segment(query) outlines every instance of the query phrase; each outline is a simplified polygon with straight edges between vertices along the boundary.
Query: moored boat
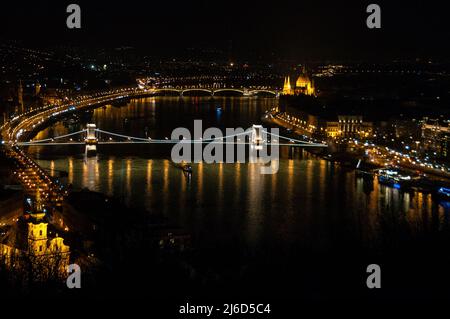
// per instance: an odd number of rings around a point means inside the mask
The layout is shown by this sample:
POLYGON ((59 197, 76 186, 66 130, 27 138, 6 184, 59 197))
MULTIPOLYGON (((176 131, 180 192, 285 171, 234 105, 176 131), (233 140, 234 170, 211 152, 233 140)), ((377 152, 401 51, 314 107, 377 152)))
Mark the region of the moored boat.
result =
POLYGON ((437 199, 441 201, 450 202, 450 188, 446 187, 442 187, 438 188, 435 194, 437 199))
POLYGON ((412 176, 404 172, 397 169, 377 169, 378 183, 398 189, 405 189, 411 186, 413 180, 412 176))

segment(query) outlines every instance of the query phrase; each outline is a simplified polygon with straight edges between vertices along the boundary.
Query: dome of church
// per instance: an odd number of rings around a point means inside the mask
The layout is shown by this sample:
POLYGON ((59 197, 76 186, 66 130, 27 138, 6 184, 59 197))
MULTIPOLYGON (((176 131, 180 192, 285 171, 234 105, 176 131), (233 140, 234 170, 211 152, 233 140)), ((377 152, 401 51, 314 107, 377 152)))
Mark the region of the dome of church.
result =
POLYGON ((297 79, 296 83, 296 87, 303 87, 307 86, 310 82, 310 80, 306 77, 304 75, 300 75, 297 79))
POLYGON ((313 81, 308 75, 304 69, 297 79, 294 87, 293 82, 291 86, 290 76, 285 77, 284 82, 282 93, 284 95, 304 95, 315 96, 315 89, 313 81))

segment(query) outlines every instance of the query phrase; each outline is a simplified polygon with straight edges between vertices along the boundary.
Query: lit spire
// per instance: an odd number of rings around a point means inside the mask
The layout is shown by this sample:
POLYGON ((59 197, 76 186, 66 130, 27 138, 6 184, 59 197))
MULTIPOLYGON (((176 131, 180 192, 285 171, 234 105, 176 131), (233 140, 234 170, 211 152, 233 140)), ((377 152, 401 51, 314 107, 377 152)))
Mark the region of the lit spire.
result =
POLYGON ((41 212, 43 210, 42 207, 41 195, 40 193, 39 184, 36 191, 36 208, 37 212, 41 212))
POLYGON ((285 79, 284 85, 283 88, 282 94, 287 95, 291 95, 292 93, 292 89, 290 83, 290 78, 288 75, 285 79))
POLYGON ((31 216, 37 220, 40 220, 44 218, 46 214, 41 196, 41 191, 39 185, 39 183, 37 186, 36 193, 34 209, 32 209, 31 216))

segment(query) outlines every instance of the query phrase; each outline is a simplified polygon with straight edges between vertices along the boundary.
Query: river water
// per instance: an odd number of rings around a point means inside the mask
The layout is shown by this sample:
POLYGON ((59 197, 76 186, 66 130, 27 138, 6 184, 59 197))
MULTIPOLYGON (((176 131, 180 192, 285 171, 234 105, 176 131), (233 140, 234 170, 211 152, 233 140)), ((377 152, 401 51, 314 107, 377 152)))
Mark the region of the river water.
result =
MULTIPOLYGON (((181 170, 169 164, 170 146, 100 145, 98 157, 85 159, 83 146, 32 147, 28 150, 41 166, 52 171, 55 176, 61 171, 69 172, 65 181, 77 188, 87 188, 121 198, 125 203, 147 208, 149 214, 162 213, 174 223, 181 226, 193 236, 194 245, 204 254, 242 272, 252 263, 247 260, 251 255, 262 261, 264 271, 287 272, 285 280, 293 279, 295 283, 306 285, 309 275, 303 274, 296 278, 295 269, 321 269, 311 277, 318 280, 314 285, 323 294, 323 269, 317 265, 339 258, 337 251, 347 254, 365 254, 367 250, 395 249, 399 244, 434 234, 438 234, 448 226, 448 207, 432 200, 431 195, 419 193, 405 193, 378 184, 377 180, 358 178, 353 171, 316 157, 300 149, 290 155, 287 149, 281 149, 280 169, 276 175, 259 175, 259 164, 193 164, 193 174, 189 182, 181 170), (316 263, 306 259, 322 256, 316 263)), ((259 122, 263 112, 279 103, 275 98, 201 98, 155 97, 135 100, 122 107, 111 106, 95 109, 90 120, 101 129, 127 135, 157 138, 168 137, 175 127, 192 127, 194 119, 203 119, 203 127, 246 127, 259 122), (223 107, 222 113, 216 110, 217 105, 223 107)), ((39 133, 36 139, 59 135, 78 130, 84 124, 68 125, 59 122, 39 133)), ((278 275, 270 277, 270 282, 277 282, 278 275)), ((314 290, 303 288, 302 293, 306 294, 314 290)))

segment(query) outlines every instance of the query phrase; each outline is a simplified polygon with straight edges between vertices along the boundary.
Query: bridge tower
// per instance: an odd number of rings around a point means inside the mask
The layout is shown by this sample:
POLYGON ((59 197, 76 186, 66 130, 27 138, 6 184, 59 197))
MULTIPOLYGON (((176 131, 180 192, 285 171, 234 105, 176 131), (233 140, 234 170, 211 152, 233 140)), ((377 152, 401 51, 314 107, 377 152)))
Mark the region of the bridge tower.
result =
POLYGON ((98 141, 97 137, 96 136, 96 125, 94 124, 87 124, 85 144, 86 144, 85 154, 88 156, 95 155, 97 151, 96 148, 98 141))
POLYGON ((263 146, 263 137, 262 132, 263 128, 262 125, 253 125, 252 128, 252 130, 250 138, 252 145, 254 145, 256 150, 262 150, 263 146))

